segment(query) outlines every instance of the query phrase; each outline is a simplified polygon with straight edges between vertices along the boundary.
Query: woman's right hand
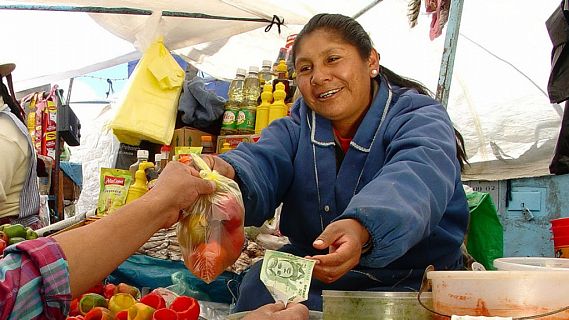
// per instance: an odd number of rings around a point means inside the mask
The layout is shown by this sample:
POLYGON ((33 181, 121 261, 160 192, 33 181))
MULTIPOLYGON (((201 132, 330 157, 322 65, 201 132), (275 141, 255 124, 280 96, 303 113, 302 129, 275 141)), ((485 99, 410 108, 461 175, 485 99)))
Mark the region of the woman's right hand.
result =
POLYGON ((231 165, 221 158, 217 156, 209 155, 205 154, 207 155, 201 155, 202 159, 206 162, 210 169, 217 171, 220 174, 228 178, 233 179, 235 178, 235 171, 233 167, 231 165))

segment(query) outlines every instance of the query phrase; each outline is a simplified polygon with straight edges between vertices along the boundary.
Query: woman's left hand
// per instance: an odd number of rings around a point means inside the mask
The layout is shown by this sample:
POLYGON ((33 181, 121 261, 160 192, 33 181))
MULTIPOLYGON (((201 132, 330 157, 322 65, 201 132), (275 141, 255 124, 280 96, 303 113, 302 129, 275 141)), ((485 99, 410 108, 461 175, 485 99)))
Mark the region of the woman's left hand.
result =
POLYGON ((308 256, 307 258, 316 260, 316 264, 313 271, 313 276, 326 283, 331 283, 337 280, 358 264, 361 256, 362 244, 368 241, 369 237, 368 231, 359 221, 352 219, 342 219, 334 222, 328 225, 320 235, 313 243, 314 248, 321 250, 328 248, 330 253, 323 255, 308 256))

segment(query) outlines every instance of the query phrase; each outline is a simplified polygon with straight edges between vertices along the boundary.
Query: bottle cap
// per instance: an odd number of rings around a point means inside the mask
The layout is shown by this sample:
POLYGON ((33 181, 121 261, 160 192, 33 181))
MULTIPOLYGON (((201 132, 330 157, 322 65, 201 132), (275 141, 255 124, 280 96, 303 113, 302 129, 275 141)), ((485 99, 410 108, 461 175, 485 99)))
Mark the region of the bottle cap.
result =
POLYGON ((280 72, 287 72, 288 69, 286 64, 285 60, 280 60, 278 65, 277 66, 277 71, 280 72))
POLYGON ((257 73, 259 72, 259 68, 256 66, 250 66, 249 69, 249 73, 254 72, 252 73, 257 73))
POLYGON ((137 158, 141 158, 148 159, 149 155, 149 151, 147 150, 137 150, 137 158))
POLYGON ((270 67, 268 68, 272 67, 273 63, 271 60, 263 60, 262 65, 264 67, 270 67))
POLYGON ((236 75, 240 75, 245 76, 247 72, 246 70, 242 68, 238 68, 236 72, 236 75))
POLYGON ((160 153, 156 153, 154 157, 155 161, 155 163, 159 163, 162 159, 162 155, 160 153))

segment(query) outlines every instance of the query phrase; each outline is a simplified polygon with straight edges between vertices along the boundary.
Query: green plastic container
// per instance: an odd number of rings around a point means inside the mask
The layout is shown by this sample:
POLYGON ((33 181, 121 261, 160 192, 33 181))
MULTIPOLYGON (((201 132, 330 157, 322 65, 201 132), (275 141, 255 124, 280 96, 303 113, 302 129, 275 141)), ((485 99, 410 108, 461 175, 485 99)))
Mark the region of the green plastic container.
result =
MULTIPOLYGON (((374 292, 352 291, 341 291, 323 290, 323 320, 336 319, 341 319, 345 320, 352 319, 363 320, 367 319, 374 320, 378 319, 389 320, 429 320, 433 319, 432 313, 420 305, 417 299, 418 292, 374 292)), ((421 293, 421 301, 432 310, 432 297, 431 293, 421 293)))

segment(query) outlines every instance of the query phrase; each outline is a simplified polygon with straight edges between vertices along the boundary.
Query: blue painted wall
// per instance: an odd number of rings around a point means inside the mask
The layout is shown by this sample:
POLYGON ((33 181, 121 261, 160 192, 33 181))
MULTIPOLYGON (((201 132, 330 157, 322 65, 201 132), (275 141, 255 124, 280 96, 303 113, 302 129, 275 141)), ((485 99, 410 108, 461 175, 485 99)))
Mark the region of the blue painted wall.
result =
MULTIPOLYGON (((498 185, 499 191, 498 195, 493 195, 499 199, 493 199, 497 207, 504 231, 504 256, 536 256, 553 257, 554 255, 550 220, 562 217, 569 217, 569 197, 567 191, 569 187, 569 175, 561 175, 559 176, 549 176, 534 178, 515 179, 509 181, 511 187, 507 187, 507 181, 500 181, 498 185), (512 202, 509 197, 510 192, 520 192, 517 194, 534 194, 538 192, 540 196, 539 203, 539 210, 531 210, 534 219, 529 221, 519 208, 519 202, 512 202)), ((536 202, 535 197, 528 201, 536 202)))

